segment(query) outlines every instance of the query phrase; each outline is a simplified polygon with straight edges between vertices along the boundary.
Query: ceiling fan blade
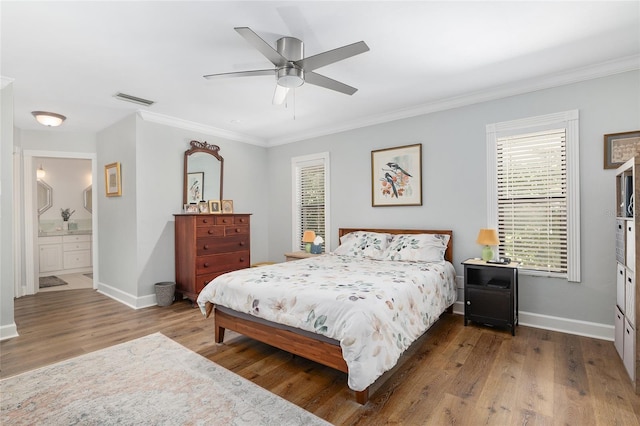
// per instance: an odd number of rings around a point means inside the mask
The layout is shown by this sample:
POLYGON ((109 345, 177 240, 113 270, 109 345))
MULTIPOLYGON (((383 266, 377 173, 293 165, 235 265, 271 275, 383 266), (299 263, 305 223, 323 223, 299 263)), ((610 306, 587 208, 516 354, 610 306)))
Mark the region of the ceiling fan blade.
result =
POLYGON ((349 95, 353 95, 358 89, 337 81, 313 72, 305 72, 305 83, 308 83, 349 95))
POLYGON ((269 44, 248 27, 236 27, 235 30, 259 51, 270 61, 277 67, 283 66, 287 63, 287 59, 284 57, 269 44))
POLYGON ((307 72, 348 58, 368 51, 370 50, 364 41, 355 43, 338 48, 305 58, 304 58, 293 63, 302 68, 307 72))
POLYGON ((223 73, 204 75, 203 77, 207 79, 212 79, 220 77, 233 77, 254 76, 258 76, 269 75, 274 76, 276 71, 275 69, 267 69, 263 70, 256 70, 233 72, 223 73))
POLYGON ((289 90, 289 88, 276 84, 276 88, 274 93, 273 102, 272 100, 273 105, 281 105, 285 100, 289 90))

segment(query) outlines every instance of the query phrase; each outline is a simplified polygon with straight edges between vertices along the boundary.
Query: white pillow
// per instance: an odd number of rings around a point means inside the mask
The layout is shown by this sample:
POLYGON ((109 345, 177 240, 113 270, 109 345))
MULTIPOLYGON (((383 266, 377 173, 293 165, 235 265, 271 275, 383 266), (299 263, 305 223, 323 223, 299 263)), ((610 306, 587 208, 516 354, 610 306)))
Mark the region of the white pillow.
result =
POLYGON ((391 234, 382 233, 359 231, 355 231, 342 236, 340 239, 340 244, 334 252, 336 254, 357 257, 366 257, 376 259, 382 258, 385 251, 391 238, 391 234))
POLYGON ((393 236, 382 258, 383 260, 402 261, 429 262, 438 262, 444 260, 444 256, 450 237, 448 234, 398 234, 393 236))

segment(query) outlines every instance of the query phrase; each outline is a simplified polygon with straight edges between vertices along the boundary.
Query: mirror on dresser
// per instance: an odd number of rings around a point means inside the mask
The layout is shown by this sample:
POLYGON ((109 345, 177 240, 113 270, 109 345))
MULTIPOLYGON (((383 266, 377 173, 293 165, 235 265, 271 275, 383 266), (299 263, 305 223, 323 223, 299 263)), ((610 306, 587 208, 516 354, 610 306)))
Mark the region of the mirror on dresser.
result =
POLYGON ((53 202, 53 188, 41 179, 37 181, 37 205, 38 217, 52 206, 53 202))
POLYGON ((183 204, 188 204, 211 200, 221 200, 223 196, 223 174, 224 158, 219 154, 220 148, 216 145, 209 144, 204 142, 193 140, 190 143, 190 148, 184 153, 183 200, 183 204))

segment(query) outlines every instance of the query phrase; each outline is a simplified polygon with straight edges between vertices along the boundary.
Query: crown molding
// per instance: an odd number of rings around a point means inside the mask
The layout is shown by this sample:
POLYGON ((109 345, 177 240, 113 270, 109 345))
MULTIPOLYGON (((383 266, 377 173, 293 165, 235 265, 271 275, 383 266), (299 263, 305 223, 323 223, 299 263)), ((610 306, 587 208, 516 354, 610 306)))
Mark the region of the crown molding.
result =
POLYGON ((277 146, 370 126, 470 105, 570 84, 640 69, 640 55, 635 55, 568 71, 552 74, 495 87, 490 89, 440 100, 412 107, 381 114, 354 121, 341 125, 267 140, 267 146, 277 146))
POLYGON ((145 121, 166 125, 174 127, 206 134, 218 137, 264 147, 268 146, 266 140, 222 129, 216 127, 195 122, 181 119, 161 114, 142 110, 138 110, 137 115, 145 121))

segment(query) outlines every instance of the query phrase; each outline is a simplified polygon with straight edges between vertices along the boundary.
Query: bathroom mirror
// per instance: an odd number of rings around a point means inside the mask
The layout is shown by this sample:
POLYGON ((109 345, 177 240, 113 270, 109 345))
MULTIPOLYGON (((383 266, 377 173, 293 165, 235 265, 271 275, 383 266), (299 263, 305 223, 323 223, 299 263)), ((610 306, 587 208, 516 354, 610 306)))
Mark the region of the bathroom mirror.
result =
POLYGON ((86 210, 92 213, 92 185, 89 185, 83 192, 83 205, 86 210))
POLYGON ((222 200, 223 196, 223 168, 224 162, 223 158, 219 153, 220 148, 216 145, 213 145, 203 142, 192 140, 190 143, 191 148, 185 152, 184 159, 183 204, 195 203, 199 201, 218 200, 222 200))
POLYGON ((42 180, 37 180, 37 203, 38 215, 40 215, 50 208, 51 208, 53 203, 52 198, 53 189, 45 182, 42 180))

